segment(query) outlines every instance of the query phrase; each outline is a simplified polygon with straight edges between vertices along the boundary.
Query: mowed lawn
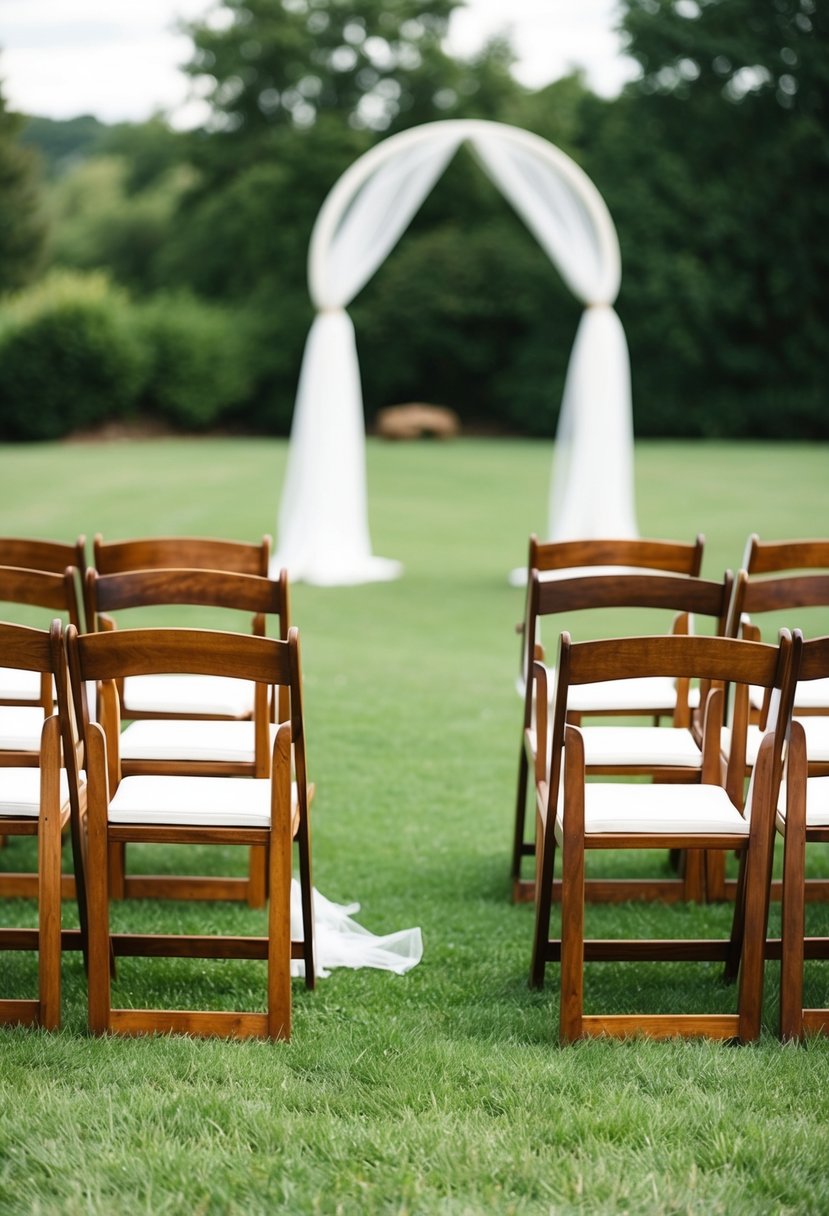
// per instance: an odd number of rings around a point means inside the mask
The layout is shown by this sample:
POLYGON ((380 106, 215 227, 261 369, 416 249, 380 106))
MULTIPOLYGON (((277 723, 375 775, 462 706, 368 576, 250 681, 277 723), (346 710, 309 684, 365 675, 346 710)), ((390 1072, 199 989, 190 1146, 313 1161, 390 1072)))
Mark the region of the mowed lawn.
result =
MULTIPOLYGON (((424 961, 407 976, 337 970, 310 994, 296 980, 292 1043, 92 1039, 86 1034, 83 971, 77 955, 64 958, 64 1028, 56 1035, 5 1029, 0 1034, 0 1213, 81 1213, 540 1213, 576 1212, 811 1213, 829 1211, 829 1040, 783 1049, 776 1040, 777 965, 768 964, 763 1038, 745 1049, 701 1042, 594 1041, 563 1049, 557 1044, 558 970, 552 965, 544 992, 527 989, 532 909, 509 904, 508 870, 522 709, 515 690, 523 593, 507 584, 507 573, 525 562, 528 533, 546 533, 551 443, 470 439, 447 444, 367 445, 373 551, 403 561, 406 575, 396 583, 337 589, 295 586, 292 612, 302 634, 310 770, 318 788, 313 813, 315 884, 334 901, 361 901, 360 921, 375 933, 421 925, 424 961)), ((281 440, 212 439, 0 447, 0 533, 70 539, 99 531, 108 539, 169 532, 253 539, 274 531, 287 447, 281 440)), ((688 540, 706 534, 705 576, 737 568, 750 531, 764 538, 829 535, 829 446, 651 442, 636 446, 637 506, 641 534, 688 540)), ((588 1010, 733 1010, 736 998, 713 964, 595 964, 586 969, 588 1010)), ((262 1008, 261 964, 123 959, 116 989, 118 1004, 262 1008)), ((641 904, 588 909, 587 932, 599 936, 727 934, 727 907, 658 907, 641 904)), ((127 904, 117 907, 113 926, 172 931, 185 925, 207 932, 262 932, 262 914, 229 905, 127 904)), ((242 873, 242 853, 180 850, 135 856, 144 867, 242 873)), ((0 954, 0 993, 23 996, 36 977, 32 956, 0 954)), ((829 965, 808 968, 807 1002, 829 1005, 829 965)), ((3 907, 5 923, 32 924, 33 904, 14 900, 3 907)), ((0 853, 3 869, 28 864, 32 855, 17 841, 0 853)), ((796 621, 812 632, 829 632, 829 612, 796 621)), ((811 906, 810 925, 829 933, 829 908, 811 906)), ((666 860, 656 854, 643 863, 662 874, 666 860)), ((829 874, 827 859, 815 856, 811 872, 829 874)))

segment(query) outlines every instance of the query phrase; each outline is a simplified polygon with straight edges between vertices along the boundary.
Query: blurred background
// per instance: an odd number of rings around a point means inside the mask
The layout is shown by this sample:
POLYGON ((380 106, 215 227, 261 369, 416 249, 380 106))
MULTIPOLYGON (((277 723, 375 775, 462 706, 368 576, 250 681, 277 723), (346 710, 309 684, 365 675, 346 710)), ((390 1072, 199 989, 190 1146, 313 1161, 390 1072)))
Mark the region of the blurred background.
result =
MULTIPOLYGON (((61 22, 54 0, 3 0, 0 32, 0 440, 52 439, 114 425, 192 432, 287 435, 303 345, 312 314, 306 287, 307 244, 320 204, 343 171, 376 141, 407 127, 444 118, 483 118, 522 126, 557 144, 585 170, 605 198, 619 235, 624 274, 617 306, 630 344, 636 436, 827 439, 829 426, 824 387, 829 321, 825 284, 829 279, 829 15, 813 0, 513 0, 229 0, 144 3, 133 27, 111 5, 79 0, 61 22)), ((523 225, 467 152, 461 150, 392 254, 349 309, 356 324, 368 425, 380 407, 416 400, 453 407, 469 433, 553 436, 569 354, 581 310, 523 225)))

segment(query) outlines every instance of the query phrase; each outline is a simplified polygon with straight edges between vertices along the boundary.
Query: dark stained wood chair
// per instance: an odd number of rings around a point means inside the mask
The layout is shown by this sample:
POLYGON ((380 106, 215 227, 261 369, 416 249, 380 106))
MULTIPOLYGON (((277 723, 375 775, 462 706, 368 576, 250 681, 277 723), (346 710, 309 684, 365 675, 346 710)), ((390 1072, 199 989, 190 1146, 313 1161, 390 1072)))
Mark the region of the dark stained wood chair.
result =
MULTIPOLYGON (((820 617, 829 633, 829 569, 803 573, 766 573, 773 563, 791 562, 794 570, 801 570, 811 564, 822 566, 829 563, 829 541, 772 542, 762 545, 754 536, 749 541, 747 556, 759 573, 741 570, 736 578, 728 626, 729 636, 758 640, 768 628, 763 617, 792 629, 801 627, 804 610, 826 610, 820 617)), ((810 775, 829 774, 829 676, 808 680, 802 679, 795 690, 794 717, 803 722, 806 735, 810 775)), ((752 720, 747 736, 745 777, 750 774, 760 740, 765 709, 763 689, 751 689, 752 720)), ((735 774, 735 797, 740 783, 735 774)))
POLYGON ((82 588, 87 564, 85 536, 80 535, 74 543, 70 543, 25 537, 9 536, 0 537, 0 565, 47 572, 62 575, 68 566, 76 570, 75 591, 71 604, 66 607, 72 623, 83 629, 82 609, 82 588))
POLYGON ((636 785, 628 783, 586 784, 584 732, 566 723, 553 737, 548 763, 536 771, 539 868, 531 983, 541 987, 547 962, 561 962, 560 1037, 563 1043, 594 1034, 667 1036, 684 1035, 750 1040, 759 1035, 768 899, 768 880, 784 737, 791 710, 792 639, 784 632, 778 647, 717 637, 676 637, 626 638, 573 644, 564 633, 559 654, 557 699, 566 699, 569 689, 601 678, 624 678, 663 674, 698 678, 709 685, 704 706, 705 779, 698 785, 636 785), (730 940, 585 940, 585 853, 608 848, 737 850, 747 858, 730 940), (722 960, 731 975, 741 966, 737 1014, 629 1015, 585 1015, 583 1000, 583 973, 585 961, 722 960), (719 765, 721 722, 726 691, 754 684, 775 690, 772 719, 758 758, 745 815, 727 795, 719 765), (549 938, 553 865, 557 846, 562 852, 561 938, 549 938))
MULTIPOLYGON (((217 675, 163 674, 150 676, 130 675, 118 684, 121 720, 131 717, 130 690, 147 681, 155 690, 171 684, 176 690, 166 700, 190 709, 171 718, 152 718, 145 712, 127 726, 120 738, 121 772, 126 776, 153 774, 268 778, 276 724, 290 718, 289 686, 279 686, 272 701, 268 688, 217 675), (235 719, 195 714, 205 683, 208 687, 208 711, 212 690, 220 689, 227 705, 248 703, 251 715, 235 719)), ((222 610, 237 626, 241 615, 255 636, 264 636, 272 621, 282 641, 287 638, 289 615, 288 579, 284 569, 277 579, 206 569, 175 569, 159 568, 104 575, 91 568, 86 576, 86 603, 97 630, 114 628, 114 617, 128 610, 177 605, 222 610)), ((250 906, 264 906, 267 895, 267 861, 264 849, 252 849, 248 877, 216 879, 209 886, 173 877, 127 876, 124 846, 112 849, 110 887, 114 897, 206 898, 247 900, 250 906)))
POLYGON ((303 960, 307 987, 315 986, 311 884, 310 832, 298 632, 292 628, 286 641, 209 630, 165 629, 120 630, 80 636, 71 626, 66 637, 74 698, 83 710, 85 682, 96 681, 102 686, 100 722, 85 721, 88 787, 89 1021, 92 1033, 134 1034, 168 1032, 235 1037, 289 1038, 291 1025, 290 958, 303 960), (290 688, 290 720, 279 725, 275 737, 271 770, 266 779, 166 774, 123 776, 119 751, 120 722, 116 681, 131 674, 152 674, 170 671, 212 675, 255 682, 266 689, 285 684, 290 688), (270 895, 266 936, 251 938, 157 934, 111 934, 109 926, 110 891, 108 857, 111 846, 131 842, 183 845, 255 845, 267 850, 270 895), (267 959, 267 1013, 118 1009, 111 1005, 110 956, 267 959), (292 840, 297 841, 304 937, 292 943, 290 921, 292 840))
MULTIPOLYGON (((219 571, 268 578, 272 544, 271 538, 265 534, 259 544, 203 537, 167 536, 105 542, 98 533, 93 540, 93 567, 102 577, 144 570, 194 569, 219 571)), ((121 690, 122 712, 125 719, 154 718, 209 718, 239 720, 251 719, 253 711, 253 690, 233 681, 168 679, 134 680, 121 690)), ((89 632, 111 624, 100 620, 100 613, 107 613, 89 596, 93 585, 86 581, 85 605, 89 632)), ((279 636, 285 639, 290 622, 286 575, 284 589, 279 636)), ((254 622, 253 633, 264 632, 254 622)))
MULTIPOLYGON (((688 576, 660 572, 586 575, 543 582, 538 571, 532 571, 528 588, 526 632, 527 655, 539 653, 536 640, 539 621, 555 615, 563 625, 576 612, 619 609, 658 610, 679 635, 687 631, 692 617, 707 617, 714 632, 724 632, 732 584, 730 572, 719 582, 688 576)), ((700 751, 694 725, 695 704, 689 680, 657 679, 617 681, 622 691, 615 699, 617 706, 628 699, 628 714, 658 715, 655 698, 649 706, 641 701, 635 710, 631 705, 630 689, 661 688, 672 696, 672 726, 589 726, 588 770, 593 774, 650 775, 664 781, 699 781, 701 770, 700 751)), ((522 877, 522 858, 535 856, 535 842, 526 838, 526 812, 529 774, 533 771, 538 739, 545 738, 547 706, 539 704, 530 666, 526 674, 523 718, 516 796, 511 873, 513 901, 520 902, 534 898, 535 882, 522 877)), ((574 689, 567 709, 569 723, 582 722, 594 685, 574 689)), ((702 898, 702 875, 696 861, 684 873, 685 898, 702 898)), ((630 887, 591 887, 598 899, 631 898, 630 887)), ((652 897, 675 890, 675 885, 650 888, 652 897)), ((553 671, 545 689, 548 696, 555 686, 553 671)), ((606 688, 615 681, 599 679, 594 687, 606 688)), ((605 694, 604 703, 608 708, 615 698, 605 694)), ((646 618, 652 622, 653 610, 646 618)))
MULTIPOLYGON (((81 601, 78 569, 70 562, 59 569, 49 570, 9 560, 7 564, 0 560, 0 603, 4 604, 3 615, 9 620, 25 615, 42 617, 39 626, 45 628, 57 612, 69 623, 81 626, 81 601)), ((54 702, 54 691, 52 681, 48 674, 41 675, 0 666, 0 707, 18 707, 51 713, 54 702)), ((36 556, 32 546, 48 545, 49 554, 54 549, 74 551, 72 546, 54 546, 47 542, 23 542, 12 545, 0 537, 0 555, 4 555, 2 545, 7 544, 5 556, 22 560, 25 555, 36 556)), ((18 623, 31 624, 36 622, 23 619, 18 623)))
MULTIPOLYGON (((829 633, 829 539, 762 541, 753 533, 747 541, 742 568, 736 582, 728 629, 729 636, 743 636, 755 640, 760 640, 763 622, 759 626, 756 618, 768 613, 774 630, 782 624, 791 629, 798 627, 808 636, 804 623, 799 617, 802 609, 827 609, 817 634, 829 633)), ((829 716, 829 676, 824 680, 815 680, 795 692, 795 717, 829 716)), ((761 700, 755 692, 752 699, 757 717, 762 709, 761 700)))
MULTIPOLYGON (((533 572, 537 572, 542 583, 581 576, 614 575, 657 571, 695 577, 700 577, 705 539, 700 533, 692 543, 650 539, 593 539, 540 543, 535 534, 530 534, 526 582, 528 587, 524 618, 517 628, 522 637, 521 657, 518 686, 520 695, 524 697, 529 664, 536 660, 544 661, 540 624, 537 615, 531 620, 532 605, 529 591, 533 572)), ((579 699, 581 714, 642 714, 653 717, 674 715, 675 693, 669 681, 653 681, 623 687, 613 682, 599 683, 595 689, 583 692, 579 699)))
POLYGON ((3 896, 37 898, 38 928, 0 928, 0 951, 35 950, 38 954, 38 997, 34 999, 0 999, 0 1023, 26 1024, 55 1030, 60 1024, 62 921, 61 845, 64 828, 71 827, 81 930, 63 932, 66 946, 83 949, 85 941, 86 909, 83 873, 82 834, 85 811, 85 783, 80 773, 81 752, 67 691, 66 669, 61 622, 55 619, 49 631, 0 622, 0 662, 13 669, 50 675, 57 685, 59 710, 43 720, 39 749, 39 767, 4 765, 0 770, 0 830, 7 837, 37 837, 37 874, 1 875, 0 892, 3 896))
MULTIPOLYGON (((807 935, 806 906, 808 899, 826 901, 829 883, 824 879, 806 877, 807 846, 829 843, 829 775, 811 776, 811 760, 809 754, 808 726, 812 718, 793 721, 786 765, 784 793, 778 805, 777 827, 784 840, 784 860, 783 865, 780 994, 780 1033, 783 1040, 800 1040, 808 1033, 829 1033, 829 1008, 804 1008, 804 959, 829 959, 829 937, 807 935)), ((804 642, 797 672, 798 690, 812 681, 829 679, 829 636, 804 642)))

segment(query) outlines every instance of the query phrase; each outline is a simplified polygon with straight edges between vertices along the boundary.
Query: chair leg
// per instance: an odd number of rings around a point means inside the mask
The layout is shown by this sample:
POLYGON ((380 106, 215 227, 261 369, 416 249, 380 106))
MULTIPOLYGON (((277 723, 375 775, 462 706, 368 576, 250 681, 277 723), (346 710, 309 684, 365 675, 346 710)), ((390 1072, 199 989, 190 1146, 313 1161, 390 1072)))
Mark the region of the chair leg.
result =
POLYGON ((685 902, 703 903, 705 887, 705 876, 704 851, 697 849, 686 849, 684 858, 682 886, 682 897, 685 902))
POLYGON ((41 810, 38 835, 38 891, 39 913, 38 957, 39 969, 39 1023, 44 1029, 55 1030, 60 1026, 61 969, 61 818, 59 774, 60 737, 57 718, 52 718, 45 728, 41 759, 41 810))
POLYGON ((108 849, 109 897, 115 900, 123 900, 125 896, 126 856, 126 846, 123 842, 109 843, 108 849))
POLYGON ((277 742, 271 820, 271 839, 268 848, 259 850, 267 855, 270 897, 268 909, 268 1036, 272 1039, 291 1039, 291 925, 290 920, 292 857, 292 822, 290 764, 290 734, 287 727, 277 742))
POLYGON ((584 809, 584 755, 582 737, 572 727, 566 730, 564 813, 564 832, 562 848, 561 923, 561 979, 559 1037, 561 1043, 573 1042, 582 1035, 583 1000, 585 889, 584 809))
POLYGON ((316 980, 315 957, 315 943, 314 930, 310 827, 307 815, 301 815, 297 832, 297 840, 299 860, 299 877, 302 913, 303 939, 303 955, 305 974, 305 987, 314 990, 316 980))
POLYGON ((269 870, 268 853, 267 846, 256 845, 249 848, 249 872, 247 892, 247 905, 252 908, 263 908, 267 900, 269 870))
MULTIPOLYGON (((110 1027, 110 965, 108 857, 106 781, 90 784, 88 799, 88 834, 87 909, 89 921, 88 964, 88 1021, 91 1034, 104 1034, 110 1027)), ((106 760, 103 734, 97 724, 91 724, 88 732, 87 747, 89 769, 104 773, 106 760)))
POLYGON ((556 844, 554 826, 549 823, 549 819, 539 808, 536 813, 536 864, 534 933, 530 972, 530 987, 540 989, 544 984, 552 905, 556 844))
POLYGON ((786 815, 783 869, 780 990, 780 1037, 785 1041, 803 1039, 803 985, 805 918, 806 790, 806 756, 802 733, 793 729, 788 762, 788 778, 786 786, 786 815))
POLYGON ((774 836, 775 808, 772 804, 772 767, 770 750, 758 757, 749 840, 746 853, 743 945, 740 966, 738 1005, 739 1015, 739 1037, 742 1042, 752 1041, 760 1037, 765 947, 767 932, 771 870, 774 836))
POLYGON ((744 849, 739 855, 739 865, 730 938, 723 976, 724 980, 728 983, 732 983, 736 981, 738 975, 744 935, 745 911, 746 853, 744 849))
POLYGON ((525 748, 522 741, 520 753, 517 786, 513 848, 512 857, 511 876, 513 887, 521 878, 521 865, 524 852, 523 846, 526 816, 526 807, 528 780, 528 763, 525 748))

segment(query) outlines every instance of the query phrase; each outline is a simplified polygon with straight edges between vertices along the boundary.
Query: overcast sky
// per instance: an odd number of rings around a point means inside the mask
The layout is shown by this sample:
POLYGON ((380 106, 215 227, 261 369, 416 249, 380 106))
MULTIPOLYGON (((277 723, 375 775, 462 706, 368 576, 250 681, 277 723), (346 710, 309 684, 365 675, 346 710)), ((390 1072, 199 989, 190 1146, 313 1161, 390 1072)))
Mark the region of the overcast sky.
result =
MULTIPOLYGON (((187 101, 188 82, 178 68, 188 57, 191 43, 174 29, 177 18, 196 18, 212 7, 211 0, 0 0, 0 77, 9 107, 28 113, 61 118, 92 112, 103 121, 142 120, 158 109, 168 113, 177 126, 191 125, 202 117, 198 105, 187 101)), ((509 31, 519 59, 515 75, 529 87, 539 87, 563 75, 575 65, 585 68, 591 87, 604 95, 613 96, 631 74, 631 65, 620 54, 618 37, 613 33, 616 0, 467 0, 466 10, 454 14, 448 45, 452 53, 471 54, 489 37, 500 31, 509 31)))

